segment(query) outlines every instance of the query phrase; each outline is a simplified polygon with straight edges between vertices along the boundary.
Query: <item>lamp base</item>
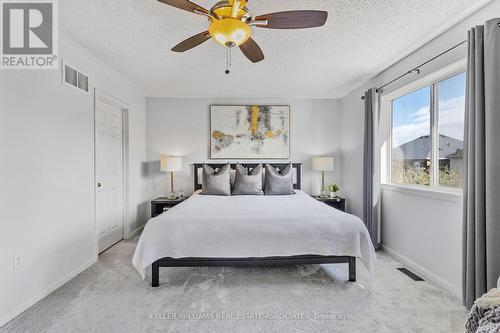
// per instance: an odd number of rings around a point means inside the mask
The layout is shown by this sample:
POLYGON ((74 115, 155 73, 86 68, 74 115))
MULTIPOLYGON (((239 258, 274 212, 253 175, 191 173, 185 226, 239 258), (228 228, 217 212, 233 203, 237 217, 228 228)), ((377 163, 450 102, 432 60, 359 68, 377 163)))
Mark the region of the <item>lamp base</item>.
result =
POLYGON ((173 200, 177 199, 174 189, 174 178, 172 170, 170 173, 170 193, 168 198, 171 200, 173 200))

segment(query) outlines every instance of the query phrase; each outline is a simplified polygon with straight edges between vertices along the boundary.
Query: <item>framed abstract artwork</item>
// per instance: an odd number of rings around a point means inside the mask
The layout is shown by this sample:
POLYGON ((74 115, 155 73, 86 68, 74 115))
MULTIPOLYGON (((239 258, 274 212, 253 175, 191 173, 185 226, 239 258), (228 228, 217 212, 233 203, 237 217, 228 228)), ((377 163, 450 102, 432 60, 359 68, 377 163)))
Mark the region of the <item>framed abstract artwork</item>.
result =
POLYGON ((211 108, 210 154, 211 159, 290 159, 290 106, 284 106, 254 105, 234 106, 223 106, 213 105, 211 108))

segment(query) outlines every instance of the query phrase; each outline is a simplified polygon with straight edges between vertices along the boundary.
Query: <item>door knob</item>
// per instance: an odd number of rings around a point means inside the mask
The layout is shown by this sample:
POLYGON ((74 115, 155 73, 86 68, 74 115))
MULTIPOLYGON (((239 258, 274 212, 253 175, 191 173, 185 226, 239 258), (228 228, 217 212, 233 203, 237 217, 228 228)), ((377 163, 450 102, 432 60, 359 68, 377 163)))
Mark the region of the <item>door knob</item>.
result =
POLYGON ((99 188, 103 185, 100 183, 101 182, 97 183, 97 187, 99 188))

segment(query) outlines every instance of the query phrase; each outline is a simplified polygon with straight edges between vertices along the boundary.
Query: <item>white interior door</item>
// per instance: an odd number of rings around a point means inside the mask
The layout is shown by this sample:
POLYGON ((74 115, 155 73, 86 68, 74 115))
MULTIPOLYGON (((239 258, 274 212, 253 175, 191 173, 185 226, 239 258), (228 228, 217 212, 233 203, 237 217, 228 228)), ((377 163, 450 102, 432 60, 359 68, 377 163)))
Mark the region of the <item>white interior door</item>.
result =
POLYGON ((122 109, 113 103, 109 103, 96 97, 95 106, 95 189, 96 193, 95 200, 96 225, 98 238, 98 249, 100 253, 119 241, 123 238, 123 151, 122 128, 122 109))

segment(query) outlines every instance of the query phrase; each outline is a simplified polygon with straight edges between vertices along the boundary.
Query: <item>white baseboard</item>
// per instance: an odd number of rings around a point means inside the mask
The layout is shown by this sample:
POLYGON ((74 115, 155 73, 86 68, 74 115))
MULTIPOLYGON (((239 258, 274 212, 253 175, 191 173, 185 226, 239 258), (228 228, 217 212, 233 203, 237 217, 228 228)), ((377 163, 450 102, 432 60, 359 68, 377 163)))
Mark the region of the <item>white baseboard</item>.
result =
POLYGON ((6 314, 0 317, 0 328, 19 315, 25 311, 39 301, 63 285, 88 268, 97 262, 98 259, 96 255, 92 257, 82 265, 72 271, 57 281, 49 285, 42 291, 36 295, 26 302, 21 304, 6 314))
POLYGON ((383 244, 382 245, 382 249, 388 254, 395 259, 399 261, 405 265, 419 275, 423 276, 423 277, 450 292, 459 298, 461 298, 461 289, 432 272, 408 258, 398 252, 383 244))
POLYGON ((144 224, 132 231, 128 232, 125 234, 124 235, 124 239, 131 239, 141 234, 145 226, 145 224, 144 224))

